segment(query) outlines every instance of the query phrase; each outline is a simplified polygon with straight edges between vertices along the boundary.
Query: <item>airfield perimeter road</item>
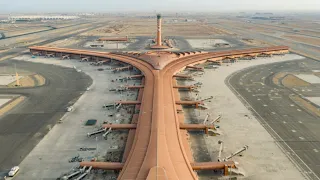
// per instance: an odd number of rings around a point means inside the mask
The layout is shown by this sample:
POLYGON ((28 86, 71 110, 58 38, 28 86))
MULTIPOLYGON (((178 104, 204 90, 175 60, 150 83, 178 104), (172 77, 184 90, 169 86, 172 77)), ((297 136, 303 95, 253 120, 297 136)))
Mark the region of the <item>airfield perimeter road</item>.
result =
MULTIPOLYGON (((295 160, 298 166, 304 170, 304 173, 312 179, 319 179, 320 175, 320 124, 319 117, 310 113, 299 106, 289 98, 290 94, 300 95, 298 94, 307 95, 300 91, 296 91, 280 86, 275 85, 272 80, 273 76, 279 72, 307 72, 311 73, 313 69, 320 69, 320 62, 309 59, 303 59, 303 60, 270 64, 258 66, 247 69, 237 72, 226 79, 228 85, 258 118, 260 122, 274 138, 276 143, 282 147, 286 152, 288 156, 295 160)), ((311 93, 313 94, 311 95, 320 97, 320 91, 311 93)))
POLYGON ((0 54, 0 60, 4 60, 23 54, 24 50, 25 52, 29 46, 38 45, 43 45, 54 42, 56 41, 65 39, 76 36, 82 33, 93 30, 94 29, 102 27, 109 22, 101 22, 97 23, 92 23, 90 27, 84 28, 80 30, 76 28, 80 28, 76 25, 74 27, 73 25, 71 30, 67 32, 64 32, 58 35, 54 34, 56 30, 47 31, 43 32, 36 33, 35 37, 34 34, 29 34, 21 36, 8 39, 0 39, 0 47, 4 44, 10 45, 10 47, 7 47, 8 49, 0 54), (29 38, 30 43, 26 45, 15 45, 16 43, 19 39, 17 38, 29 38), (66 34, 75 31, 77 31, 73 33, 69 34, 66 34), (16 46, 13 48, 11 47, 16 46))
POLYGON ((13 166, 19 164, 23 159, 64 114, 67 106, 75 102, 92 82, 91 78, 83 73, 79 73, 75 69, 37 63, 10 60, 0 62, 0 66, 8 66, 13 67, 15 63, 17 68, 40 74, 46 78, 46 84, 43 86, 31 88, 22 88, 0 89, 0 94, 21 94, 27 97, 27 99, 7 114, 0 118, 0 142, 1 146, 0 151, 0 173, 7 170, 13 166))
POLYGON ((293 51, 296 53, 304 55, 315 59, 320 60, 320 55, 319 46, 312 45, 303 43, 301 42, 294 41, 280 37, 278 37, 268 34, 242 28, 241 28, 237 26, 232 26, 221 23, 217 24, 218 23, 212 23, 212 25, 238 34, 239 35, 243 36, 243 38, 251 38, 260 40, 269 43, 277 45, 282 45, 289 46, 291 51, 293 51))

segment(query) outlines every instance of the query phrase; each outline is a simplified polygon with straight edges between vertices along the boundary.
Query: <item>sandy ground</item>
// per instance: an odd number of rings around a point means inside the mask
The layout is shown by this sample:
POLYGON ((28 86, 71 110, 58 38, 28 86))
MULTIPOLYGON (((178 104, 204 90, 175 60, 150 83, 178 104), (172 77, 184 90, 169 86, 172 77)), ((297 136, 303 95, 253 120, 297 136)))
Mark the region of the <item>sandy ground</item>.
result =
POLYGON ((229 47, 231 46, 230 43, 224 40, 220 39, 186 39, 193 48, 200 49, 211 49, 215 48, 215 45, 220 43, 229 44, 228 48, 229 47))
POLYGON ((76 37, 72 37, 70 38, 69 38, 61 40, 46 44, 46 46, 62 47, 73 45, 80 42, 81 40, 80 38, 76 37))
POLYGON ((222 114, 222 118, 219 124, 222 135, 218 136, 208 136, 206 139, 206 143, 212 160, 217 160, 217 155, 219 147, 218 140, 222 140, 224 143, 224 149, 222 156, 224 157, 241 148, 245 145, 249 145, 249 149, 245 152, 243 157, 237 156, 233 158, 234 161, 239 162, 239 170, 245 174, 245 177, 238 179, 257 179, 261 180, 280 179, 292 179, 299 180, 304 178, 293 164, 286 156, 282 150, 277 146, 274 140, 260 124, 259 122, 232 92, 225 84, 225 79, 232 73, 247 67, 256 65, 297 59, 301 59, 301 56, 290 54, 282 57, 278 56, 270 58, 261 59, 250 61, 241 61, 238 63, 227 66, 222 66, 216 70, 206 70, 203 77, 195 77, 196 81, 202 82, 200 97, 205 97, 214 96, 214 100, 206 103, 209 108, 207 111, 201 111, 200 114, 203 120, 207 112, 216 117, 220 114, 222 114))
POLYGON ((302 98, 298 96, 294 95, 289 97, 298 104, 300 105, 312 114, 313 114, 320 117, 320 108, 317 107, 312 104, 313 103, 314 103, 314 104, 319 106, 320 105, 319 101, 320 97, 306 97, 302 98), (307 101, 308 99, 310 101, 307 101), (306 98, 307 100, 305 100, 306 98), (311 101, 312 103, 310 103, 311 101))
MULTIPOLYGON (((156 24, 157 26, 156 18, 144 18, 146 19, 138 18, 131 18, 123 19, 124 18, 115 21, 104 27, 87 32, 81 35, 102 36, 113 36, 117 35, 126 36, 126 35, 131 36, 156 36, 156 24)), ((193 22, 181 22, 181 21, 173 23, 167 23, 171 18, 163 18, 162 27, 162 33, 163 37, 168 36, 196 36, 219 35, 228 35, 233 34, 226 31, 213 26, 202 23, 197 21, 193 22)))
MULTIPOLYGON (((86 160, 96 157, 101 161, 103 161, 107 152, 111 151, 112 146, 116 146, 115 150, 121 152, 123 150, 126 140, 127 132, 112 132, 106 140, 100 135, 95 136, 88 138, 86 134, 95 130, 105 121, 113 123, 130 123, 130 117, 124 109, 117 113, 112 110, 106 110, 102 108, 103 104, 113 103, 116 100, 124 99, 131 100, 135 99, 137 94, 135 92, 118 94, 114 92, 110 92, 108 88, 114 88, 125 84, 118 82, 112 82, 110 81, 120 77, 128 76, 130 72, 122 72, 114 74, 110 71, 97 71, 98 68, 106 68, 109 66, 90 66, 89 63, 74 60, 62 61, 58 59, 38 57, 34 59, 29 56, 22 56, 17 59, 36 62, 53 64, 73 68, 74 66, 78 69, 90 75, 93 80, 90 90, 83 94, 75 104, 73 112, 68 112, 61 120, 62 123, 55 125, 52 129, 43 139, 23 161, 20 165, 20 171, 15 179, 20 179, 24 180, 33 179, 55 179, 68 172, 78 165, 78 163, 69 163, 68 160, 78 154, 86 160), (98 119, 96 125, 92 126, 83 126, 88 119, 98 119), (79 147, 97 148, 96 150, 90 151, 78 151, 79 147), (114 117, 109 117, 108 115, 116 113, 114 117)), ((109 178, 114 177, 113 172, 106 172, 96 171, 90 175, 102 179, 102 175, 109 178)), ((135 83, 138 84, 138 81, 131 81, 127 84, 135 83)))
POLYGON ((0 107, 12 99, 5 98, 1 98, 0 101, 0 107))
POLYGON ((300 32, 305 33, 311 35, 320 37, 320 31, 317 32, 315 31, 303 30, 300 32))
POLYGON ((15 31, 6 32, 5 35, 7 37, 9 37, 23 34, 35 32, 41 31, 49 29, 48 27, 34 27, 36 28, 31 27, 33 28, 28 28, 22 29, 15 31))
POLYGON ((299 86, 308 86, 311 84, 291 74, 289 74, 285 76, 282 80, 282 84, 287 87, 290 88, 290 87, 299 86))
POLYGON ((99 47, 99 48, 104 49, 124 49, 128 47, 132 42, 117 42, 119 43, 111 42, 105 42, 89 41, 91 42, 86 42, 84 46, 85 47, 87 48, 91 48, 90 45, 103 45, 103 47, 99 47))
POLYGON ((123 19, 117 19, 119 20, 111 23, 110 23, 107 25, 100 28, 95 29, 81 34, 81 35, 88 36, 107 36, 120 34, 123 30, 127 29, 130 25, 127 25, 129 24, 123 22, 123 19))
MULTIPOLYGON (((7 85, 15 81, 16 79, 15 75, 6 76, 8 75, 4 76, 0 76, 0 85, 7 85)), ((19 76, 19 79, 23 78, 23 76, 19 76)))
POLYGON ((314 45, 320 46, 320 42, 319 38, 314 38, 302 36, 292 35, 286 35, 283 37, 290 39, 301 42, 314 45))
POLYGON ((318 76, 311 74, 296 74, 298 75, 294 75, 301 79, 311 84, 318 83, 320 83, 320 78, 318 76))
POLYGON ((264 42, 258 40, 252 39, 242 39, 241 42, 244 42, 246 44, 256 46, 267 46, 268 44, 264 42))
MULTIPOLYGON (((23 76, 24 77, 19 76, 19 81, 20 85, 18 87, 29 87, 40 86, 44 84, 45 84, 45 78, 42 76, 38 74, 31 74, 33 75, 23 76)), ((18 86, 15 85, 17 84, 15 80, 14 81, 6 85, 8 86, 5 87, 8 87, 13 88, 18 86)))
MULTIPOLYGON (((320 107, 320 97, 307 97, 307 99, 320 107)), ((320 117, 320 114, 319 115, 320 117)))

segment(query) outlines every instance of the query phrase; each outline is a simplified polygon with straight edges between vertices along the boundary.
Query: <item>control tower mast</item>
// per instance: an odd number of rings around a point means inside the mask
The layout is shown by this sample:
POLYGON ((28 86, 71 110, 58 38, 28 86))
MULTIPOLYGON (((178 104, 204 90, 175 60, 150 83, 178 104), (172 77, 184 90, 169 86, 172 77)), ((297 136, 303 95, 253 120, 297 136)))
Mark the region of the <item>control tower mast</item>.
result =
POLYGON ((161 14, 157 14, 157 40, 156 45, 158 46, 162 46, 161 31, 161 14))

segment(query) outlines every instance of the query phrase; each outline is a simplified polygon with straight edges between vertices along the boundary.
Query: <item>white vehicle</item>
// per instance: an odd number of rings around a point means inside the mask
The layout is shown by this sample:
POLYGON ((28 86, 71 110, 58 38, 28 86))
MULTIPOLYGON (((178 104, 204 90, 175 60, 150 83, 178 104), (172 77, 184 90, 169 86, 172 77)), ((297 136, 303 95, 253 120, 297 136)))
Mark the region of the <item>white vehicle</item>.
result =
POLYGON ((8 175, 9 177, 13 177, 19 170, 20 168, 18 166, 14 166, 9 172, 8 175))
POLYGON ((69 112, 73 110, 73 106, 68 106, 70 107, 67 107, 66 111, 67 109, 67 112, 69 112))

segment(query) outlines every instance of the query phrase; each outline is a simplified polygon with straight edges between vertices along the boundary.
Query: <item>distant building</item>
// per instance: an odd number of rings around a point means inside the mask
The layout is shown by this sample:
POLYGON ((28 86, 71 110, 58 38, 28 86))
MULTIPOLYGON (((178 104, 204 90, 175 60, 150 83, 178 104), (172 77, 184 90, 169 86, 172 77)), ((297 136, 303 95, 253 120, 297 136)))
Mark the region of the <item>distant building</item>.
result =
POLYGON ((268 20, 281 20, 285 19, 285 17, 281 16, 253 16, 252 19, 268 20))
POLYGON ((7 18, 11 21, 33 21, 50 20, 68 20, 77 19, 80 17, 78 16, 69 16, 63 15, 51 16, 39 15, 36 15, 32 16, 11 16, 7 18))

